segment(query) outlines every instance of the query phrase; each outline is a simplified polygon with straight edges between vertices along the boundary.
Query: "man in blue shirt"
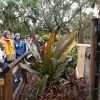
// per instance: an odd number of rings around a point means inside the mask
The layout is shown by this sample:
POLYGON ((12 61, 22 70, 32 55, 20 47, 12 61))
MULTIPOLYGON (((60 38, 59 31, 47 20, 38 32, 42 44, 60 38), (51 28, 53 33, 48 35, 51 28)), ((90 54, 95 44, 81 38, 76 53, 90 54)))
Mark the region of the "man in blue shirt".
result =
POLYGON ((14 40, 15 51, 16 55, 16 59, 25 53, 26 49, 25 43, 22 39, 21 41, 21 36, 18 32, 17 34, 16 32, 14 40))
MULTIPOLYGON (((26 46, 24 41, 22 40, 21 39, 21 35, 18 33, 16 33, 14 39, 15 53, 15 58, 17 59, 18 58, 25 53, 26 49, 26 46)), ((21 72, 19 68, 18 69, 14 74, 14 91, 19 83, 21 76, 21 72)))

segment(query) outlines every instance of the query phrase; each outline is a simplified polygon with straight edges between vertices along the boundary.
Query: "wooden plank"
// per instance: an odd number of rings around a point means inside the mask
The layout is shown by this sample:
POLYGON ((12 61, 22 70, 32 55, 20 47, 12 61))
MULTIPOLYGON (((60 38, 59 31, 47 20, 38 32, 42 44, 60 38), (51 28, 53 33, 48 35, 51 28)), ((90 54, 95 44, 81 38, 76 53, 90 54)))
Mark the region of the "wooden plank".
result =
POLYGON ((4 84, 4 79, 0 79, 0 86, 3 86, 4 84))
POLYGON ((25 85, 25 82, 23 82, 18 93, 16 98, 13 100, 20 100, 20 96, 23 89, 25 85))
POLYGON ((13 69, 13 74, 17 71, 19 67, 18 66, 17 64, 13 69))
POLYGON ((4 96, 3 93, 4 95, 3 90, 3 86, 0 86, 0 100, 4 100, 4 96))
MULTIPOLYGON (((31 53, 29 52, 28 52, 24 54, 20 57, 10 64, 8 65, 7 69, 6 69, 2 72, 1 70, 0 76, 3 76, 4 78, 4 82, 3 79, 1 82, 0 80, 1 84, 1 85, 5 85, 2 87, 4 88, 0 87, 0 100, 9 100, 13 100, 13 74, 12 76, 13 72, 12 71, 16 66, 17 65, 29 54, 31 53), (3 99, 2 98, 3 96, 3 99)), ((27 75, 25 70, 23 73, 24 74, 23 77, 24 82, 28 81, 27 80, 27 75)))
POLYGON ((86 46, 82 46, 78 47, 78 57, 76 70, 76 74, 77 78, 79 78, 84 77, 84 73, 85 69, 84 70, 85 66, 85 56, 86 46))
POLYGON ((9 70, 14 68, 15 66, 16 68, 16 64, 17 65, 29 54, 31 53, 29 52, 25 53, 22 55, 22 56, 15 60, 11 63, 10 63, 6 69, 4 69, 2 73, 0 73, 1 76, 4 76, 9 70))
POLYGON ((4 97, 5 99, 3 100, 13 100, 13 81, 12 70, 11 70, 7 72, 5 76, 5 80, 4 93, 4 97))
POLYGON ((77 44, 78 48, 80 46, 88 47, 91 47, 91 44, 77 44))
POLYGON ((21 89, 24 82, 23 83, 23 79, 20 79, 20 82, 13 95, 13 99, 16 100, 18 99, 15 99, 19 97, 18 96, 21 92, 22 89, 21 89))
POLYGON ((91 28, 91 34, 92 32, 91 37, 91 44, 90 57, 90 82, 89 95, 90 98, 88 99, 93 100, 94 90, 94 74, 95 60, 95 55, 97 43, 97 35, 95 33, 95 28, 93 20, 92 19, 91 28))

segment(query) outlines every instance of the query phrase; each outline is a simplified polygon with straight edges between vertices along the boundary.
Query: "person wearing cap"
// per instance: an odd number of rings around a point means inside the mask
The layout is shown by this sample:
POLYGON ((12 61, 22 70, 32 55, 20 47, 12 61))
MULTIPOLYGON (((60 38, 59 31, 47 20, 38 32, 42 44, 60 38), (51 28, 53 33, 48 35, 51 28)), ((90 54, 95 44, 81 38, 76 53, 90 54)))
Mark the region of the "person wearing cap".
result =
POLYGON ((3 32, 3 37, 0 41, 0 42, 2 45, 4 51, 6 55, 5 63, 6 62, 7 63, 11 63, 14 59, 15 55, 14 57, 15 54, 14 43, 13 39, 11 39, 11 35, 10 31, 6 30, 3 32))
POLYGON ((26 49, 25 43, 22 39, 21 41, 21 35, 18 33, 16 33, 14 39, 14 43, 15 49, 16 59, 25 53, 26 49))
MULTIPOLYGON (((15 52, 15 57, 16 59, 23 55, 24 54, 26 49, 25 48, 25 43, 22 39, 21 41, 21 35, 18 33, 17 32, 14 36, 14 40, 15 52)), ((16 72, 14 74, 14 82, 19 83, 20 81, 21 76, 21 72, 19 68, 18 68, 16 72)), ((15 91, 16 86, 15 84, 14 89, 15 91)))

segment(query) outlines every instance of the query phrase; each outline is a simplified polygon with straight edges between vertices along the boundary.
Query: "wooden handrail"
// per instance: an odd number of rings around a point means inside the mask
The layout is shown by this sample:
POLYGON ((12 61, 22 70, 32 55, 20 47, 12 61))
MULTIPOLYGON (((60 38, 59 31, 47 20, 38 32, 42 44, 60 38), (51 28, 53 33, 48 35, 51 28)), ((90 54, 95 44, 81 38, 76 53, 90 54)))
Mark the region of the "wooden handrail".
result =
MULTIPOLYGON (((14 99, 15 100, 16 99, 17 100, 18 94, 19 92, 20 94, 20 91, 14 92, 13 91, 13 70, 16 66, 17 65, 24 60, 24 58, 28 57, 26 56, 30 54, 30 52, 26 52, 28 53, 24 53, 22 56, 15 60, 7 66, 7 68, 2 71, 4 72, 0 72, 0 77, 3 77, 4 81, 4 85, 0 87, 1 91, 4 91, 1 93, 4 93, 0 95, 0 99, 1 98, 0 100, 13 100, 14 99)), ((27 83, 27 72, 24 70, 20 71, 22 72, 23 81, 21 85, 20 84, 20 88, 23 84, 25 84, 26 81, 27 83)))
POLYGON ((29 52, 25 53, 22 55, 22 56, 15 60, 11 63, 8 65, 9 66, 2 71, 4 72, 0 72, 0 77, 4 76, 10 69, 12 69, 19 63, 28 55, 31 53, 29 52))

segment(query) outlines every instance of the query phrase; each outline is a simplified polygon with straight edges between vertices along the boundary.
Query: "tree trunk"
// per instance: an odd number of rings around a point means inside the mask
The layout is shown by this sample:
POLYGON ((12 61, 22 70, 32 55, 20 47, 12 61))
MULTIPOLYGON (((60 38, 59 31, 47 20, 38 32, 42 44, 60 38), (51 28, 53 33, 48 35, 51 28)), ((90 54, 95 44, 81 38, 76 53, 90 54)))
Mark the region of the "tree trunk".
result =
POLYGON ((83 43, 84 41, 83 30, 81 28, 78 33, 78 41, 79 43, 83 43))

